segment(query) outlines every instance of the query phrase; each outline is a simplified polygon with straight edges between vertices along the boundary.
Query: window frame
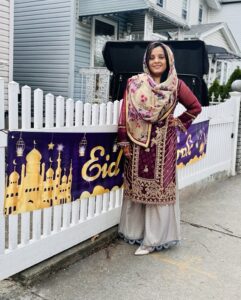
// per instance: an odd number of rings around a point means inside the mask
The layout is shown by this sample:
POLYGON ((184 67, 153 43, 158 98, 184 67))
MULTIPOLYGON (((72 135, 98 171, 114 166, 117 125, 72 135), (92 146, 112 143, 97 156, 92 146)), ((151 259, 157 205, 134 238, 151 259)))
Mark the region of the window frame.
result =
POLYGON ((188 20, 188 16, 189 8, 188 10, 189 6, 189 0, 182 0, 182 9, 181 16, 183 19, 187 21, 188 20), (184 5, 185 2, 185 7, 184 5))
POLYGON ((198 19, 199 24, 202 24, 203 20, 203 4, 199 4, 198 19))
POLYGON ((163 0, 157 0, 157 5, 163 8, 165 7, 165 2, 167 1, 163 0), (160 3, 161 1, 162 3, 163 4, 160 3))

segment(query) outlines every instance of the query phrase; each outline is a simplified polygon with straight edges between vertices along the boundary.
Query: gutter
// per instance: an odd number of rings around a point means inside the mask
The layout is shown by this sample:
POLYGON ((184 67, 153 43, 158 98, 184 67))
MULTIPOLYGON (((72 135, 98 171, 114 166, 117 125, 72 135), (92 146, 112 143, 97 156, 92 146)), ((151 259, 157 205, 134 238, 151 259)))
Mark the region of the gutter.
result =
POLYGON ((235 4, 237 4, 241 3, 241 1, 230 1, 228 2, 221 2, 222 5, 235 4))

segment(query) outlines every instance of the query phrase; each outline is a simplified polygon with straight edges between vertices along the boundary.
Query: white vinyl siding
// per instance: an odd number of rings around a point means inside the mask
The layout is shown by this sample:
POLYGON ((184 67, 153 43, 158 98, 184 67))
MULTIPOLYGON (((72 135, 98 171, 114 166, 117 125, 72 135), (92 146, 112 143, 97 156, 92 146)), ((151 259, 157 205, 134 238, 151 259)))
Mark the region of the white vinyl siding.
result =
MULTIPOLYGON (((200 3, 203 7, 203 19, 202 23, 206 23, 208 18, 208 8, 205 0, 188 0, 187 3, 187 20, 189 25, 195 25, 199 23, 198 21, 199 5, 200 3)), ((182 17, 183 0, 166 0, 165 5, 165 9, 167 10, 171 13, 179 17, 182 17)))
POLYGON ((74 81, 74 99, 78 100, 80 97, 80 78, 79 69, 82 67, 89 67, 90 65, 91 40, 91 24, 82 25, 77 16, 76 23, 76 29, 75 50, 75 60, 74 81))
POLYGON ((69 91, 69 58, 70 40, 71 0, 44 0, 40 1, 34 0, 15 0, 15 17, 14 40, 14 80, 18 82, 22 85, 30 85, 33 89, 38 88, 43 89, 45 93, 50 92, 56 95, 62 95, 68 97, 69 91))
POLYGON ((235 3, 237 4, 232 4, 222 5, 222 7, 220 11, 218 11, 210 10, 208 14, 208 22, 223 22, 227 23, 228 26, 237 42, 240 49, 241 51, 241 43, 240 24, 241 24, 240 19, 241 7, 241 3, 235 3))
POLYGON ((169 11, 171 13, 179 17, 181 17, 182 9, 182 0, 167 0, 166 3, 165 9, 169 11))
POLYGON ((226 48, 227 50, 231 50, 223 34, 219 31, 216 32, 206 37, 205 38, 204 40, 206 44, 208 44, 220 47, 226 48))
POLYGON ((198 21, 199 15, 199 9, 200 5, 201 5, 203 9, 202 18, 202 24, 206 23, 207 21, 208 8, 205 1, 203 0, 191 0, 190 3, 189 10, 190 8, 189 17, 189 23, 190 25, 194 25, 199 24, 199 19, 198 21))
POLYGON ((7 109, 7 85, 9 81, 9 73, 11 67, 13 67, 9 65, 10 37, 10 0, 1 0, 0 7, 0 77, 4 78, 5 86, 5 109, 7 109))
MULTIPOLYGON (((114 12, 114 13, 118 12, 122 12, 135 10, 146 9, 148 8, 148 3, 144 0, 121 0, 123 1, 115 0, 107 1, 93 0, 89 1, 85 0, 78 0, 80 1, 79 8, 80 16, 91 15, 95 16, 99 15, 103 15, 114 12)), ((152 0, 153 3, 154 0, 152 0)))

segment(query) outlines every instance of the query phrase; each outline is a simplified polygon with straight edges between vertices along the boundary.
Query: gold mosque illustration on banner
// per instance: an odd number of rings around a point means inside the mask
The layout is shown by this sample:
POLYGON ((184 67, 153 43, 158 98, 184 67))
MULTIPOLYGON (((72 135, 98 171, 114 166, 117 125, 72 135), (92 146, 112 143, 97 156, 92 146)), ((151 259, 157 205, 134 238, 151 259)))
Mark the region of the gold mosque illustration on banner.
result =
MULTIPOLYGON (((22 164, 21 169, 21 175, 16 170, 16 159, 13 160, 14 170, 6 179, 5 200, 5 214, 13 214, 45 208, 56 205, 71 202, 72 171, 72 162, 71 160, 68 177, 66 174, 66 169, 64 169, 64 174, 62 177, 61 158, 62 149, 60 144, 58 148, 57 166, 55 170, 52 167, 53 160, 49 157, 50 167, 45 171, 45 163, 41 164, 42 154, 36 149, 34 144, 33 148, 26 156, 26 164, 22 164)), ((17 150, 17 156, 22 156, 24 148, 20 146, 17 150)))

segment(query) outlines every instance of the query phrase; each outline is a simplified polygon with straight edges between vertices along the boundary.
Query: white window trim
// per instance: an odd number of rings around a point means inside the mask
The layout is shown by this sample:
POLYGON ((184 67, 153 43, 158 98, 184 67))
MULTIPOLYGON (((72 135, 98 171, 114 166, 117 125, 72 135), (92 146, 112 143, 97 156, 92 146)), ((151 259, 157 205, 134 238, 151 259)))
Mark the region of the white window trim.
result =
POLYGON ((204 7, 202 3, 199 4, 198 15, 198 23, 201 24, 203 23, 203 17, 204 11, 204 7), (200 8, 202 10, 202 14, 201 21, 199 20, 200 8))
POLYGON ((160 1, 157 0, 156 4, 157 2, 157 6, 158 4, 161 8, 165 8, 166 6, 166 0, 163 0, 163 6, 161 6, 158 2, 160 1))
POLYGON ((115 22, 103 17, 93 17, 92 21, 91 36, 91 48, 90 67, 94 67, 94 58, 95 40, 95 21, 97 20, 114 26, 115 38, 116 40, 117 38, 117 22, 115 22))
POLYGON ((183 7, 183 1, 182 3, 181 18, 187 22, 189 21, 190 7, 190 2, 191 1, 187 0, 187 6, 186 7, 187 15, 185 20, 182 15, 183 7))

